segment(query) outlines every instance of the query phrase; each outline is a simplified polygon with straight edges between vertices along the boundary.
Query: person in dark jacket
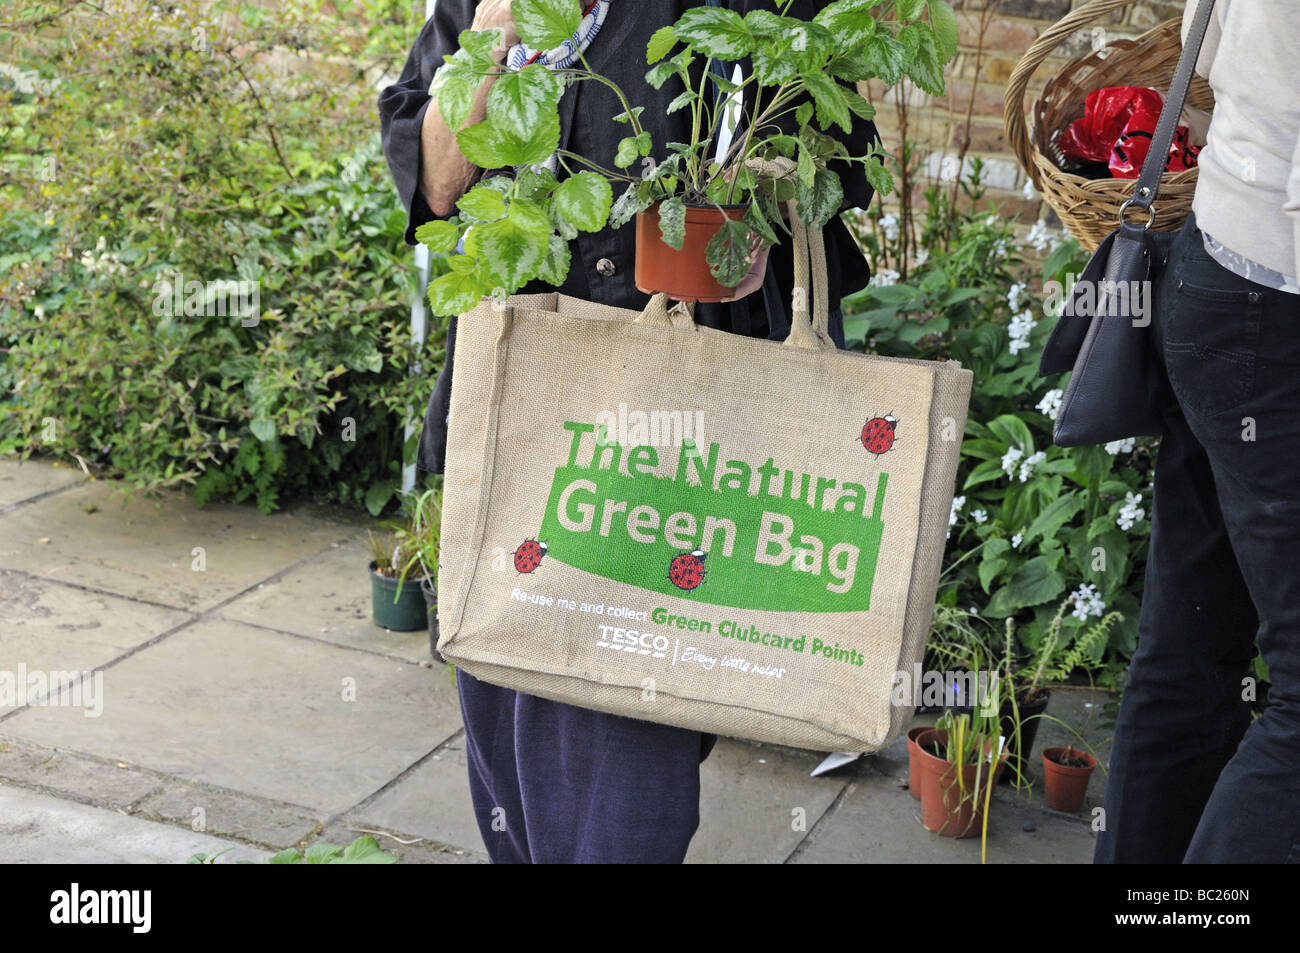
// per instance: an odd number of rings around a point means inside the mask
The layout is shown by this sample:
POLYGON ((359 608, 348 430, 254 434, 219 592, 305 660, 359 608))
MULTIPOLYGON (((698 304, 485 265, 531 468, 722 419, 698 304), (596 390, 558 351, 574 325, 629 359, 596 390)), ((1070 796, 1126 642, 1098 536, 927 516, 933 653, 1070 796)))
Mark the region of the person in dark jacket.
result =
MULTIPOLYGON (((681 862, 698 824, 699 766, 717 739, 712 735, 592 711, 493 686, 458 671, 472 797, 480 829, 492 862, 681 862)), ((407 243, 421 223, 455 214, 455 200, 484 173, 464 161, 428 92, 435 71, 456 48, 461 30, 501 27, 504 37, 496 58, 502 63, 517 40, 508 0, 441 0, 417 38, 398 81, 382 91, 379 102, 385 153, 401 200, 408 213, 407 243)), ((583 53, 590 68, 619 84, 634 105, 645 106, 641 119, 661 151, 665 142, 690 140, 689 110, 669 114, 666 107, 680 91, 671 80, 658 91, 645 82, 645 48, 652 33, 700 3, 600 0, 584 3, 583 53)), ((642 309, 649 300, 632 281, 636 230, 632 224, 580 235, 570 243, 571 268, 559 292, 606 305, 642 309)), ((729 303, 695 305, 694 318, 699 324, 749 336, 785 339, 793 284, 791 247, 788 241, 772 249, 764 293, 729 303)), ((611 118, 623 109, 611 89, 596 82, 572 82, 560 102, 561 146, 609 169, 626 128, 611 118)), ((869 273, 860 249, 842 221, 834 216, 824 229, 829 277, 830 336, 844 347, 840 298, 867 285, 869 273)), ((448 325, 447 359, 430 399, 420 445, 419 466, 431 472, 443 472, 457 320, 448 325)), ((868 207, 873 194, 859 166, 835 161, 845 192, 844 208, 868 207)), ((878 138, 874 124, 855 118, 851 134, 836 133, 857 156, 878 138)), ((794 0, 788 15, 810 19, 825 2, 794 0)), ((744 14, 761 0, 721 0, 718 4, 744 14)), ((556 290, 540 281, 524 286, 520 294, 556 290)), ((481 120, 486 84, 469 122, 481 120)))

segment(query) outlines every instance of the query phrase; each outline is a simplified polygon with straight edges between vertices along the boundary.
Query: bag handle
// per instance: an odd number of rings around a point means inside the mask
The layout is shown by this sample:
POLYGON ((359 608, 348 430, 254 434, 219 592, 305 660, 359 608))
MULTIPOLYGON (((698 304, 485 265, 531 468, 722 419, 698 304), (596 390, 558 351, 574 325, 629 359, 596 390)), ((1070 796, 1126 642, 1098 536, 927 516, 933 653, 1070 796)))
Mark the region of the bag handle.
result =
MULTIPOLYGON (((792 299, 791 331, 783 343, 787 346, 813 350, 834 349, 835 345, 829 334, 828 276, 823 233, 821 229, 809 229, 797 215, 795 200, 789 200, 786 205, 792 227, 794 276, 792 299), (810 296, 815 310, 810 313, 809 304, 810 296)), ((669 306, 667 294, 660 292, 653 295, 636 322, 657 327, 694 328, 693 308, 690 304, 678 301, 669 306)))
POLYGON ((1133 196, 1122 203, 1119 210, 1119 222, 1123 226, 1125 211, 1131 205, 1148 211, 1148 219, 1142 230, 1149 229, 1156 215, 1152 207, 1157 195, 1178 121, 1180 117, 1214 4, 1214 0, 1200 0, 1158 120, 1151 144, 1136 184, 1133 196))

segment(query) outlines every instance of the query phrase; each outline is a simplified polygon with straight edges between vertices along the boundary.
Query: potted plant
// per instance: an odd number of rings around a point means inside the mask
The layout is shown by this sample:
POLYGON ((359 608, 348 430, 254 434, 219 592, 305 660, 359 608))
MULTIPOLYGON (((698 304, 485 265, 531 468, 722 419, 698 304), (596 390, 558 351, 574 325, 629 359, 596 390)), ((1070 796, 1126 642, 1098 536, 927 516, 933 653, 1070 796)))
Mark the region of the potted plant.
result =
MULTIPOLYGON (((430 90, 465 159, 484 169, 515 167, 516 175, 489 175, 461 197, 454 218, 422 224, 415 236, 447 264, 447 271, 429 283, 430 310, 448 316, 466 312, 488 294, 503 298, 537 277, 558 286, 569 272, 569 241, 580 232, 622 226, 638 216, 637 287, 684 300, 718 300, 735 296, 747 274, 761 273, 757 258, 786 231, 782 210, 791 208, 810 227, 821 228, 840 208, 844 190, 829 160, 860 164, 875 191, 886 195, 893 187, 878 150, 854 156, 829 131, 850 129, 854 115, 869 120, 875 110, 850 84, 877 78, 892 86, 906 76, 933 96, 943 94, 943 66, 957 51, 957 25, 952 9, 944 0, 835 0, 808 21, 786 15, 792 0, 776 0, 773 10, 757 9, 744 15, 718 7, 694 7, 653 35, 645 51, 648 83, 657 89, 670 82, 682 88, 669 110, 690 109, 692 135, 687 142, 656 143, 640 121, 642 110, 613 81, 592 71, 581 53, 573 68, 552 70, 537 63, 513 69, 497 65, 489 55, 500 40, 500 30, 464 31, 458 49, 437 71, 430 90), (601 82, 615 91, 622 109, 609 119, 627 126, 611 170, 560 146, 559 102, 567 80, 601 82), (720 159, 713 155, 731 102, 744 105, 747 121, 720 159), (498 76, 487 97, 485 120, 465 127, 477 89, 489 73, 498 76), (712 64, 744 59, 752 64, 751 72, 739 84, 711 69, 712 64), (553 155, 561 177, 544 166, 553 155)), ((521 39, 535 49, 552 49, 572 37, 582 19, 579 0, 515 0, 512 9, 521 39)))
POLYGON ((427 612, 423 598, 417 588, 412 587, 402 591, 402 583, 404 572, 414 554, 414 549, 407 540, 392 533, 377 534, 372 531, 366 536, 371 559, 369 566, 372 594, 372 615, 376 624, 393 631, 410 631, 422 628, 427 624, 427 612))
POLYGON ((414 571, 418 572, 418 585, 427 613, 431 656, 438 662, 446 662, 437 648, 439 635, 437 611, 437 589, 438 563, 440 553, 441 505, 441 489, 429 488, 413 501, 410 528, 399 534, 405 541, 409 555, 401 569, 398 586, 399 595, 409 575, 414 571))
POLYGON ((987 815, 994 783, 1006 764, 1007 751, 999 730, 997 718, 977 711, 974 715, 945 713, 936 725, 918 738, 922 775, 921 783, 922 823, 927 829, 943 836, 959 838, 981 835, 981 860, 985 858, 987 841, 987 815))
POLYGON ((1051 809, 1068 813, 1077 812, 1082 804, 1091 776, 1098 763, 1095 756, 1077 749, 1072 744, 1065 747, 1046 748, 1042 754, 1044 771, 1046 804, 1051 809))
POLYGON ((1041 640, 1018 669, 1012 669, 1010 660, 1016 657, 1014 619, 1007 618, 1004 652, 1013 690, 1006 693, 1001 712, 1002 730, 1009 740, 1012 771, 1003 776, 1003 781, 1009 783, 1014 780, 1018 787, 1024 777, 1040 721, 1045 717, 1053 686, 1062 683, 1078 670, 1091 676, 1099 666, 1101 654, 1108 642, 1112 626, 1123 619, 1122 613, 1111 611, 1086 628, 1077 627, 1069 634, 1064 623, 1066 611, 1073 603, 1067 598, 1060 605, 1048 624, 1041 640))

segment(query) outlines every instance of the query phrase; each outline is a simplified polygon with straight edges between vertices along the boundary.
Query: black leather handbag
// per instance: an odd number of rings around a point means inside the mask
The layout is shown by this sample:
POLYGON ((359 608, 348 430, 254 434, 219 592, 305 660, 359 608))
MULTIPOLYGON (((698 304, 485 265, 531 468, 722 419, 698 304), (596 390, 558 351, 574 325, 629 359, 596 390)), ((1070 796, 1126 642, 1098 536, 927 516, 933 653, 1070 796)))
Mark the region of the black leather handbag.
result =
POLYGON ((1105 443, 1130 437, 1162 434, 1161 395, 1167 385, 1153 351, 1148 328, 1156 312, 1155 290, 1177 233, 1149 229, 1155 215, 1152 209, 1215 0, 1200 0, 1132 197, 1121 204, 1118 227, 1104 239, 1081 274, 1045 344, 1038 369, 1041 377, 1072 371, 1054 426, 1053 443, 1065 447, 1105 443), (1135 224, 1125 217, 1130 206, 1148 212, 1146 224, 1135 224))

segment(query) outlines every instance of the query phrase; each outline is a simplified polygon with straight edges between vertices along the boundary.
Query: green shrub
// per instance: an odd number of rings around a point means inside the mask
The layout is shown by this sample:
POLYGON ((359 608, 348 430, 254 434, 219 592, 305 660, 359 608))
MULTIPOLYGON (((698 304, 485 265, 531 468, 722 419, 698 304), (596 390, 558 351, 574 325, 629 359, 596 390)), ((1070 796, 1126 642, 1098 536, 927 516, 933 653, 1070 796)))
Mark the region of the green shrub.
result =
MULTIPOLYGON (((1017 620, 1018 653, 1029 658, 1040 648, 1062 599, 1069 600, 1061 638, 1070 645, 1110 612, 1118 612, 1107 641, 1088 641, 1092 662, 1108 661, 1098 681, 1112 685, 1136 646, 1138 612, 1147 549, 1154 442, 1143 439, 1105 447, 1059 448, 1051 442, 1052 407, 1065 383, 1037 377, 1038 356, 1055 317, 1043 314, 1045 283, 1079 273, 1088 256, 1074 240, 1063 241, 1048 257, 1040 277, 1028 274, 1009 222, 992 212, 956 211, 946 194, 934 187, 927 195, 929 207, 917 246, 926 250, 904 279, 899 277, 902 239, 896 222, 876 211, 859 236, 873 260, 897 266, 878 268, 872 285, 844 301, 846 335, 853 346, 884 355, 957 360, 974 372, 974 383, 958 475, 940 604, 969 610, 988 621, 1017 620)), ((962 183, 967 209, 983 196, 978 159, 970 181, 962 183)))
MULTIPOLYGON (((0 425, 0 448, 79 459, 96 473, 122 477, 137 489, 190 485, 199 504, 213 498, 251 499, 268 512, 288 494, 307 494, 379 511, 395 497, 403 461, 414 460, 415 440, 403 441, 404 423, 420 417, 442 352, 438 333, 418 352, 409 341, 409 306, 417 292, 399 209, 378 144, 375 91, 346 56, 359 41, 342 36, 337 18, 306 2, 273 9, 232 2, 125 0, 97 12, 67 14, 60 30, 18 25, 0 56, 51 81, 32 92, 0 90, 13 108, 0 110, 7 228, 0 238, 0 377, 9 396, 0 425), (223 300, 224 282, 256 290, 256 314, 232 314, 223 300), (178 303, 167 291, 177 276, 187 285, 178 303)), ((377 25, 386 35, 395 27, 390 14, 377 25)))

